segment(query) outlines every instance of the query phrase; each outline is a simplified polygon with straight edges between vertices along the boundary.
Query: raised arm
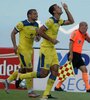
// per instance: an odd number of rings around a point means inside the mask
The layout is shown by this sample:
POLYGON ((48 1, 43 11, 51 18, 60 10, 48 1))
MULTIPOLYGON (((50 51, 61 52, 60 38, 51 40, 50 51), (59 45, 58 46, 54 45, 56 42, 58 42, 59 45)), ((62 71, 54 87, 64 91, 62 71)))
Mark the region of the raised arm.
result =
POLYGON ((63 8, 64 8, 65 11, 67 15, 67 18, 69 19, 65 20, 65 21, 63 25, 67 25, 75 23, 74 22, 74 20, 72 15, 69 10, 67 5, 65 3, 61 3, 63 8))

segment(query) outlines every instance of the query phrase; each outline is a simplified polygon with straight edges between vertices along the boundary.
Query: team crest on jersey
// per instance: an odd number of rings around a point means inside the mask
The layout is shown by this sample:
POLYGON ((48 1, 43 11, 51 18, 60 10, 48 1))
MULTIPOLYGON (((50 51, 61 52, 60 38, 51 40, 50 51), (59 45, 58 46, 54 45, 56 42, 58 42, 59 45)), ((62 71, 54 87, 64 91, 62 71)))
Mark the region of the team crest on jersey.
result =
POLYGON ((81 42, 81 40, 78 40, 78 44, 82 43, 81 42))

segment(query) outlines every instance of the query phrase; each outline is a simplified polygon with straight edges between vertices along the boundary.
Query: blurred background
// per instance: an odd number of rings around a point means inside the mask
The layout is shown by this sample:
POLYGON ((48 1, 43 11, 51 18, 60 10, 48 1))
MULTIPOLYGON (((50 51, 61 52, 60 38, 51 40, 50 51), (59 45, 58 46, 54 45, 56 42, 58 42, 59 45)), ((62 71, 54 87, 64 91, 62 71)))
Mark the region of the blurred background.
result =
MULTIPOLYGON (((73 30, 73 29, 78 28, 78 23, 81 21, 85 21, 87 22, 89 27, 90 27, 90 17, 89 11, 90 7, 90 0, 42 0, 44 1, 40 0, 7 0, 9 1, 4 0, 0 0, 0 47, 12 47, 12 45, 10 35, 12 30, 17 23, 17 22, 21 21, 28 18, 27 17, 26 15, 28 10, 32 8, 33 8, 37 9, 39 17, 38 19, 40 23, 44 24, 45 21, 50 17, 51 17, 51 16, 48 11, 49 6, 55 3, 56 3, 61 6, 61 2, 65 2, 68 6, 68 7, 74 18, 75 22, 73 25, 66 26, 62 26, 60 30, 59 29, 58 40, 61 42, 55 46, 58 48, 61 48, 68 49, 69 40, 70 34, 73 30)), ((86 42, 84 46, 84 48, 85 50, 89 50, 90 46, 86 42)), ((63 9, 63 13, 61 17, 64 19, 67 19, 67 17, 63 9)), ((35 43, 34 46, 35 47, 39 47, 40 45, 40 41, 39 43, 35 43)), ((88 33, 90 33, 90 28, 88 29, 88 33)), ((18 43, 18 39, 17 37, 17 41, 18 43)))

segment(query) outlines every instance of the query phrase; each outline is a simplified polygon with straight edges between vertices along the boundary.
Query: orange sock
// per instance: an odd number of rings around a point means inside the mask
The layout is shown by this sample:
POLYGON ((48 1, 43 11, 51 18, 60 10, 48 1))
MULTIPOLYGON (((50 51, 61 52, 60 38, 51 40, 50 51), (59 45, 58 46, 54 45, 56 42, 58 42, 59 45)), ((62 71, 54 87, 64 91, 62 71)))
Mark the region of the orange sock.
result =
POLYGON ((60 82, 60 80, 56 86, 56 88, 60 88, 63 82, 64 81, 60 82))
POLYGON ((86 90, 90 89, 89 81, 88 77, 88 73, 82 73, 82 78, 85 83, 86 89, 86 90))

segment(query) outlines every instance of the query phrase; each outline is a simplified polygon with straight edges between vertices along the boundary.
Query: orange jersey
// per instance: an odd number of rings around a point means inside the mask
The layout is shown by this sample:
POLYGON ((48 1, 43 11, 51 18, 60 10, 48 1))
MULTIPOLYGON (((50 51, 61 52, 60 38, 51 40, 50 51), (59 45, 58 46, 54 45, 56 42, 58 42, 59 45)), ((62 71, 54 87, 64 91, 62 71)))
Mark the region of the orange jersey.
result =
MULTIPOLYGON (((73 52, 81 53, 82 51, 83 44, 85 39, 86 35, 82 33, 78 30, 76 30, 71 34, 70 41, 71 39, 74 43, 73 44, 73 52)), ((86 32, 86 34, 87 34, 87 33, 86 32)))

